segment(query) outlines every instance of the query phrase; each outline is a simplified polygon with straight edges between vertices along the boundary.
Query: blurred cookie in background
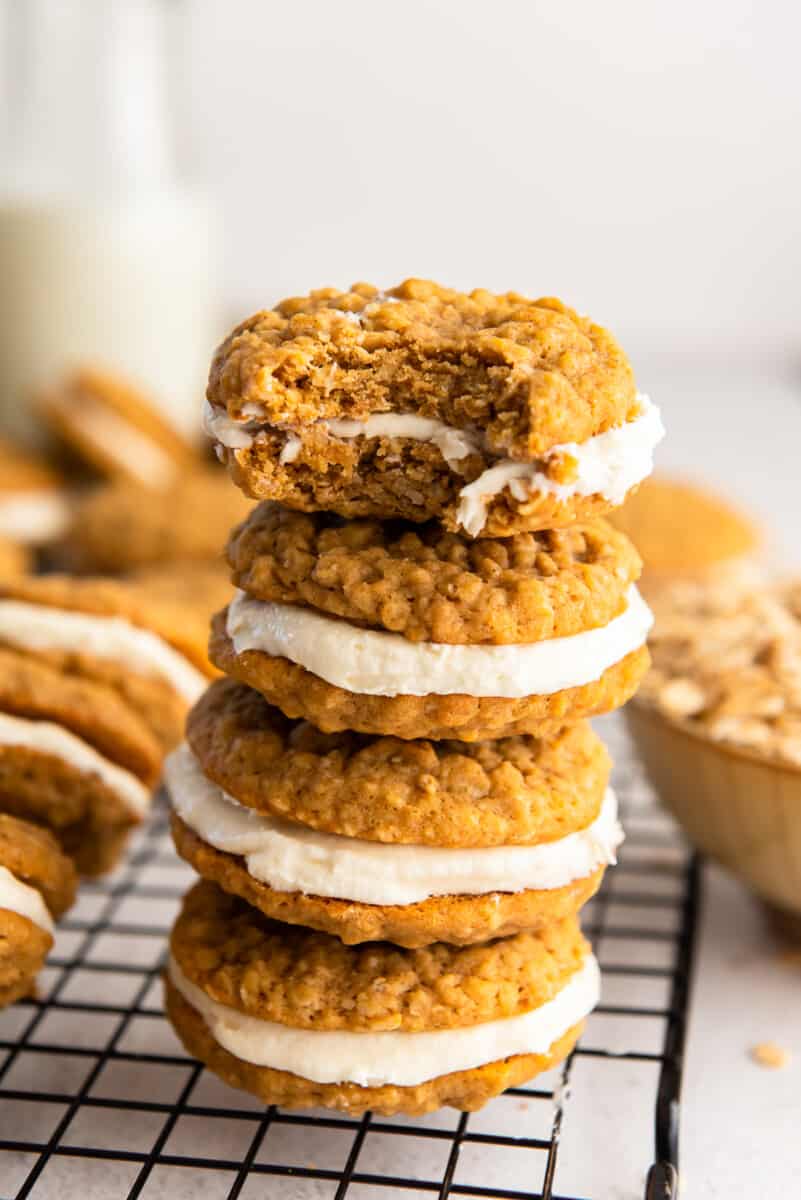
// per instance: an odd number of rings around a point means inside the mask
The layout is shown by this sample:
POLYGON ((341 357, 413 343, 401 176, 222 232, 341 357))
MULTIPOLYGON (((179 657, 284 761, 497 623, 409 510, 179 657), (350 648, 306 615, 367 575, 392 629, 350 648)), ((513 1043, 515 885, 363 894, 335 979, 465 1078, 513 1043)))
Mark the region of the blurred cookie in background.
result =
POLYGON ((59 546, 59 560, 64 569, 84 573, 125 574, 147 567, 191 561, 198 562, 222 561, 223 550, 231 527, 246 517, 252 506, 219 468, 196 469, 177 478, 164 492, 158 492, 125 481, 108 485, 88 494, 76 507, 71 524, 59 546))
POLYGON ((53 944, 55 921, 73 904, 77 883, 74 867, 47 831, 0 813, 0 1008, 27 995, 35 995, 37 974, 53 944))
POLYGON ((211 676, 220 674, 206 657, 211 617, 230 601, 235 589, 231 581, 228 566, 221 561, 191 562, 143 568, 127 577, 126 582, 133 594, 139 594, 151 613, 158 611, 163 622, 180 626, 185 643, 191 642, 193 649, 193 660, 207 674, 211 676))
MULTIPOLYGON (((45 459, 32 454, 6 439, 0 439, 0 543, 15 543, 20 546, 33 548, 45 545, 63 534, 70 521, 71 504, 64 479, 45 459)), ((6 557, 0 549, 0 571, 4 570, 6 557)))
POLYGON ((156 403, 122 378, 94 368, 82 367, 38 397, 38 406, 44 422, 58 446, 67 451, 80 470, 88 468, 93 476, 111 480, 124 480, 158 491, 168 488, 180 474, 202 462, 200 449, 185 439, 161 413, 156 403))
POLYGON ((644 565, 643 582, 646 592, 676 579, 700 579, 749 573, 762 546, 762 534, 751 519, 717 494, 689 482, 665 476, 657 476, 643 482, 622 507, 608 516, 609 521, 630 537, 641 555, 644 565))
POLYGON ((7 579, 12 579, 28 573, 33 567, 33 554, 29 547, 11 541, 0 536, 0 581, 7 579))

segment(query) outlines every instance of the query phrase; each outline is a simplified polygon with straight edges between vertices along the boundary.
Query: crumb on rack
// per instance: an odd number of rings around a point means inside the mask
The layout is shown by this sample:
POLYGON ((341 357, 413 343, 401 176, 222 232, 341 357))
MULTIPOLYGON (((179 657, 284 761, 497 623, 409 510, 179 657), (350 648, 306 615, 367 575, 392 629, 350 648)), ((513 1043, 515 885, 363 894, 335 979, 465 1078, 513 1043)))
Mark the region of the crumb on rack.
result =
POLYGON ((765 1041, 751 1047, 749 1052, 753 1061, 763 1067, 771 1069, 781 1069, 788 1064, 790 1057, 788 1052, 782 1047, 771 1041, 765 1041))

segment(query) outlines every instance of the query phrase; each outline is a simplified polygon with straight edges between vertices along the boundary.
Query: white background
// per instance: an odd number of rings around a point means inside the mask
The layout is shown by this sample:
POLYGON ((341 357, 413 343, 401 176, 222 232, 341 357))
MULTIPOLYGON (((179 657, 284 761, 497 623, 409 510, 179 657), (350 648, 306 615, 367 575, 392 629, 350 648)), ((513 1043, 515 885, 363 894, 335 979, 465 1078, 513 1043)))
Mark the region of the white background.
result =
POLYGON ((286 4, 265 0, 185 0, 183 46, 196 158, 219 198, 224 224, 224 283, 227 302, 241 313, 323 283, 342 285, 360 278, 386 284, 416 273, 461 287, 482 286, 561 296, 613 328, 634 355, 657 348, 672 356, 699 351, 725 357, 796 355, 799 347, 801 167, 801 6, 789 1, 599 0, 308 0, 286 4))

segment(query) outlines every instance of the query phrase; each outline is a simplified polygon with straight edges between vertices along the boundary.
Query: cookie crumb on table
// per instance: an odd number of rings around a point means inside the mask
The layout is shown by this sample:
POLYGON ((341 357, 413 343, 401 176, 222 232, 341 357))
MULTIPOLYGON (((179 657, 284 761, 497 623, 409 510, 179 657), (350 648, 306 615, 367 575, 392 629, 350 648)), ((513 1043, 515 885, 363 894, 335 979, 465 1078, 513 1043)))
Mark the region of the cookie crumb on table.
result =
POLYGON ((790 1057, 788 1052, 782 1047, 771 1041, 759 1043, 751 1047, 749 1052, 752 1059, 756 1064, 769 1069, 782 1069, 789 1063, 790 1057))

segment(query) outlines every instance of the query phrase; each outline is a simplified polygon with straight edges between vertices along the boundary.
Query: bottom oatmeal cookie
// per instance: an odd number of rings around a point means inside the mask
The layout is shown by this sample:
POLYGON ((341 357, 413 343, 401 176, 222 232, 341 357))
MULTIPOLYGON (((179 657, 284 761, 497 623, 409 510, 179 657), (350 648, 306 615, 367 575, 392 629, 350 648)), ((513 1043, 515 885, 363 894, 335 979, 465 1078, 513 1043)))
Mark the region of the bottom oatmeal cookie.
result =
POLYGON ((254 1093, 266 1102, 298 1107, 320 1104, 356 1113, 372 1108, 384 1113, 422 1113, 447 1104, 473 1110, 504 1089, 552 1066, 569 1052, 598 997, 598 969, 574 917, 555 923, 538 935, 521 934, 462 949, 442 943, 410 951, 380 941, 354 948, 323 934, 274 922, 205 881, 190 891, 173 930, 166 986, 168 1013, 186 1047, 227 1081, 254 1093))

